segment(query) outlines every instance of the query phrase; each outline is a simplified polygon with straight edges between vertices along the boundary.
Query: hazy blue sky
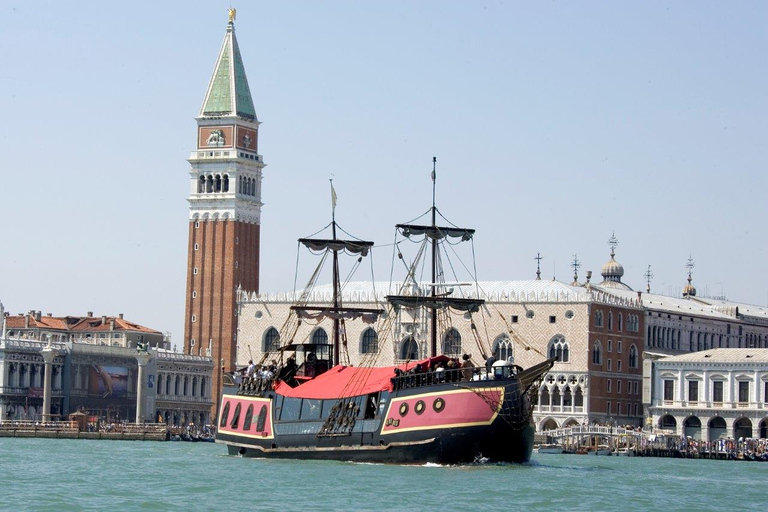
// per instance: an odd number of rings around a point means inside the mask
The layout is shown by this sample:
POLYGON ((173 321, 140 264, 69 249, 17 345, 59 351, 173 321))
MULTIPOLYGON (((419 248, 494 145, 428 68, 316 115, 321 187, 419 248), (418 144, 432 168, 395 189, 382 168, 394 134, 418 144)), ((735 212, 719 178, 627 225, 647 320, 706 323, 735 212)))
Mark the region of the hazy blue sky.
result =
MULTIPOLYGON (((394 223, 410 220, 429 208, 431 157, 438 157, 438 207, 455 224, 477 228, 475 245, 481 281, 534 278, 536 253, 543 253, 543 277, 570 281, 573 253, 596 275, 609 257, 608 239, 614 230, 621 243, 616 252, 630 287, 644 289, 643 272, 653 265, 653 291, 678 294, 685 282, 688 253, 695 259, 694 282, 700 292, 758 305, 768 302, 766 219, 766 165, 768 154, 768 2, 458 2, 444 1, 311 1, 251 2, 239 4, 236 31, 261 126, 260 151, 267 165, 263 185, 261 291, 284 291, 293 286, 296 239, 322 227, 329 215, 328 178, 333 176, 339 199, 337 218, 346 231, 384 245, 392 242, 394 223)), ((195 143, 195 123, 225 31, 227 1, 164 2, 0 2, 0 136, 3 243, 0 252, 0 299, 13 314, 33 309, 56 314, 117 314, 171 334, 181 346, 185 287, 189 179, 187 158, 195 143)), ((383 247, 375 253, 377 278, 388 279, 391 248, 383 247)))

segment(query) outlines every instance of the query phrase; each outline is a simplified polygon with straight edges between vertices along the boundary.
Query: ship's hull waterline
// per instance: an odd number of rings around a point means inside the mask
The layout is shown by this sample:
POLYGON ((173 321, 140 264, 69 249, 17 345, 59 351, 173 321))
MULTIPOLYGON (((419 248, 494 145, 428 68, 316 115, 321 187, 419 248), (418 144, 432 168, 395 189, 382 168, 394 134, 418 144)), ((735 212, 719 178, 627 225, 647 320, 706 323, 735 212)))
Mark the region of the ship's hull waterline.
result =
MULTIPOLYGON (((237 393, 239 389, 232 387, 224 390, 216 442, 228 445, 228 454, 250 457, 354 461, 359 462, 420 464, 427 463, 452 464, 482 462, 528 462, 533 448, 534 428, 530 423, 530 402, 516 380, 498 382, 467 382, 434 385, 382 394, 377 409, 378 413, 366 419, 363 414, 341 433, 328 432, 324 435, 319 435, 328 419, 319 416, 314 420, 282 421, 277 419, 287 399, 272 390, 252 397, 237 393), (232 411, 238 411, 239 418, 235 419, 232 411)), ((347 398, 364 403, 366 396, 347 398)))

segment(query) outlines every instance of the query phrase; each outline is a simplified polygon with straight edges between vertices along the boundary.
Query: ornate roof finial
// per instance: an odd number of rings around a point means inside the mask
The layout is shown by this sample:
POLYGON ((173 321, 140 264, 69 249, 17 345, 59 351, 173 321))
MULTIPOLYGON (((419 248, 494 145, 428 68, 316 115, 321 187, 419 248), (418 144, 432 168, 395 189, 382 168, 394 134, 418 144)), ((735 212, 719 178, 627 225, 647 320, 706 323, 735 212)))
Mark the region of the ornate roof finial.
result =
POLYGON ((574 272, 574 280, 572 284, 574 286, 579 286, 578 280, 578 276, 577 272, 578 270, 581 266, 581 264, 577 257, 577 254, 574 254, 573 257, 574 258, 570 266, 573 268, 574 272))
POLYGON ((236 17, 236 9, 231 7, 228 9, 228 13, 229 23, 233 23, 235 21, 236 17))
POLYGON ((615 236, 615 232, 612 232, 612 235, 608 242, 608 244, 611 248, 611 257, 613 258, 615 255, 615 249, 618 245, 619 244, 618 240, 615 236))
POLYGON ((537 256, 533 259, 537 260, 537 269, 536 276, 537 274, 536 280, 540 280, 541 271, 540 270, 540 263, 543 258, 544 257, 541 257, 539 252, 537 252, 537 256))
POLYGON ((601 267, 601 275, 603 276, 603 280, 599 285, 605 287, 631 290, 631 288, 620 281, 624 273, 623 266, 615 260, 615 249, 619 244, 618 240, 615 236, 615 232, 613 232, 607 244, 611 247, 611 259, 601 267))
POLYGON ((696 288, 692 284, 692 270, 695 266, 694 262, 690 253, 689 252, 689 257, 686 264, 686 268, 688 269, 688 277, 687 279, 688 283, 683 289, 683 296, 696 296, 696 288))
POLYGON ((647 271, 644 274, 647 284, 647 292, 650 293, 650 285, 651 281, 654 276, 654 275, 651 269, 651 265, 648 265, 647 271))

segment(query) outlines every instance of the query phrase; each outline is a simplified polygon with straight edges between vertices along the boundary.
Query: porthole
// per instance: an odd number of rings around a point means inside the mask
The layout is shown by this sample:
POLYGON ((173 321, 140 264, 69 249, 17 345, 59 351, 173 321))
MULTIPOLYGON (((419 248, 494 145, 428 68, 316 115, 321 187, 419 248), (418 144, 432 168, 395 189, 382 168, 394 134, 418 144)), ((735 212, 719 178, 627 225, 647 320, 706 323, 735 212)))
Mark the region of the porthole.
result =
POLYGON ((532 310, 527 310, 526 313, 526 317, 529 319, 533 319, 534 317, 534 311, 532 310))
POLYGON ((409 409, 408 404, 404 402, 400 405, 399 412, 400 416, 403 417, 406 415, 407 415, 409 409))
POLYGON ((255 314, 255 318, 257 319, 261 319, 263 316, 263 312, 261 311, 257 311, 255 314))
POLYGON ((570 320, 571 319, 574 317, 574 312, 571 310, 567 310, 565 314, 565 317, 570 320))
POLYGON ((419 415, 423 413, 425 409, 425 404, 423 400, 419 400, 415 405, 415 413, 419 415))
POLYGON ((443 411, 445 407, 445 403, 444 399, 440 398, 437 398, 433 403, 433 409, 438 413, 443 411))

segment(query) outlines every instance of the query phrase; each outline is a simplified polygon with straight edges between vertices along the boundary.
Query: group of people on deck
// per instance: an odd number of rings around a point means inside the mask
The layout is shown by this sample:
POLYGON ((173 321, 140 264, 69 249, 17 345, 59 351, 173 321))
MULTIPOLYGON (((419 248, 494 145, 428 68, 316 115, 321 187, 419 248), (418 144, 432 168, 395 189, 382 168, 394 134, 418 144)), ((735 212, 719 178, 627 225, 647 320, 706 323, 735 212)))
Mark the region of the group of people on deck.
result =
POLYGON ((275 376, 277 369, 277 362, 273 359, 270 365, 263 365, 258 368, 254 363, 253 360, 249 360, 248 365, 245 370, 245 377, 252 377, 257 376, 263 379, 271 379, 275 376))
POLYGON ((470 354, 466 354, 461 355, 461 360, 455 358, 451 358, 446 361, 437 361, 432 364, 430 368, 423 368, 421 364, 417 364, 414 368, 405 372, 395 370, 396 376, 405 375, 417 374, 429 371, 441 374, 444 372, 449 372, 450 376, 439 379, 441 381, 451 381, 462 380, 466 381, 481 380, 486 380, 498 378, 505 378, 509 377, 510 373, 516 373, 522 369, 518 366, 513 364, 514 362, 511 357, 507 360, 497 364, 497 358, 492 354, 489 356, 482 354, 484 361, 485 371, 473 362, 470 354), (511 365, 512 370, 505 368, 511 365), (496 368, 500 363, 503 367, 496 368))
POLYGON ((290 356, 284 364, 278 366, 277 361, 273 359, 270 364, 258 365, 254 364, 253 360, 249 360, 248 365, 240 369, 234 376, 236 384, 240 385, 249 383, 260 390, 267 389, 272 389, 275 380, 281 380, 286 382, 290 385, 295 385, 295 378, 298 368, 295 360, 295 356, 290 356))

